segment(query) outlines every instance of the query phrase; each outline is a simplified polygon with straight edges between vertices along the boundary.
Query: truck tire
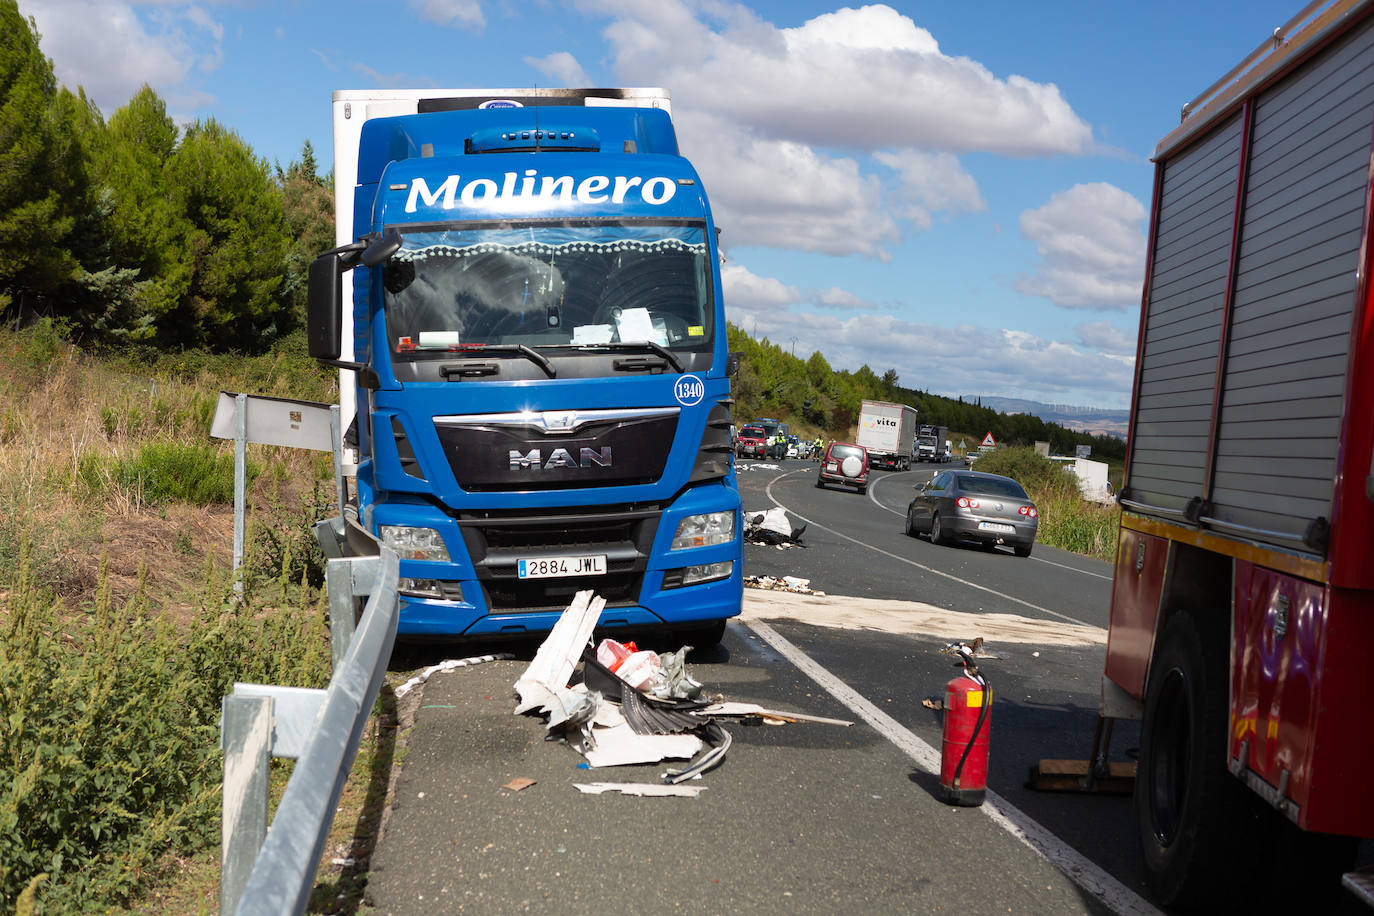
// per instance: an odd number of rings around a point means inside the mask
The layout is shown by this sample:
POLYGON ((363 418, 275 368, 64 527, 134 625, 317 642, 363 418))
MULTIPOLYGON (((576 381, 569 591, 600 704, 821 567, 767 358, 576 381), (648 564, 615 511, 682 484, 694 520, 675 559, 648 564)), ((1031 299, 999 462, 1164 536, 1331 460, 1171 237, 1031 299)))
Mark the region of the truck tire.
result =
POLYGON ((725 634, 727 621, 723 618, 700 625, 678 630, 676 635, 683 645, 691 645, 695 651, 710 651, 718 646, 725 634))
POLYGON ((1229 620, 1223 611, 1204 616, 1181 610, 1164 626, 1148 675, 1134 803, 1147 883, 1156 902, 1168 906, 1229 909, 1237 889, 1253 886, 1252 875, 1275 825, 1275 814, 1228 771, 1226 762, 1229 695, 1229 620))

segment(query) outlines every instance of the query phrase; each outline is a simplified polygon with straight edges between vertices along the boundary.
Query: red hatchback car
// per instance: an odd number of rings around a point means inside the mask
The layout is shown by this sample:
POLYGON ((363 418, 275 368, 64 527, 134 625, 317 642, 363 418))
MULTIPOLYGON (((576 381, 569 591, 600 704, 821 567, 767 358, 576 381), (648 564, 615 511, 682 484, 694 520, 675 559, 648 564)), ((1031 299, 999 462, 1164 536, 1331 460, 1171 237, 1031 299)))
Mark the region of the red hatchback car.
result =
POLYGON ((816 485, 819 489, 829 483, 836 483, 854 486, 860 494, 866 493, 869 470, 869 460, 867 451, 864 447, 848 443, 833 442, 828 447, 820 462, 819 473, 816 485))

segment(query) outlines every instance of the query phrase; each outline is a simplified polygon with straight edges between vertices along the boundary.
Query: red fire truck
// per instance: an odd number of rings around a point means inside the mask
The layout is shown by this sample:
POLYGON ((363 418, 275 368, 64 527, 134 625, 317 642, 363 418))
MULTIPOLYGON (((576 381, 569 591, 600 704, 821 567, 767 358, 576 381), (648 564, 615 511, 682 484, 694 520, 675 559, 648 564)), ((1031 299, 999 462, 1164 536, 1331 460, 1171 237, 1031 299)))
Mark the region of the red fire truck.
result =
MULTIPOLYGON (((1238 888, 1340 889, 1340 875, 1354 863, 1359 837, 1374 837, 1374 410, 1374 292, 1370 288, 1374 131, 1374 0, 1318 0, 1183 110, 1182 123, 1159 142, 1120 531, 1103 686, 1102 715, 1142 722, 1134 803, 1149 888, 1162 904, 1235 903, 1238 888)), ((1362 873, 1350 873, 1345 886, 1364 896, 1362 873)))

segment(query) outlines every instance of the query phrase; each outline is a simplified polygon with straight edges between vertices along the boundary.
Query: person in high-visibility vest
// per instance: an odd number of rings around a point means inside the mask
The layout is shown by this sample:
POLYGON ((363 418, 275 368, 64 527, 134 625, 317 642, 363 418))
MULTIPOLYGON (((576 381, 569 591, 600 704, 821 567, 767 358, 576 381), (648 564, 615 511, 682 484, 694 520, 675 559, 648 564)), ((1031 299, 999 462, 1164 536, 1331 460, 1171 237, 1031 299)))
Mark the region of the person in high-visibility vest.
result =
POLYGON ((818 435, 815 439, 812 446, 812 455, 815 461, 819 461, 821 458, 824 451, 824 444, 823 437, 818 435))

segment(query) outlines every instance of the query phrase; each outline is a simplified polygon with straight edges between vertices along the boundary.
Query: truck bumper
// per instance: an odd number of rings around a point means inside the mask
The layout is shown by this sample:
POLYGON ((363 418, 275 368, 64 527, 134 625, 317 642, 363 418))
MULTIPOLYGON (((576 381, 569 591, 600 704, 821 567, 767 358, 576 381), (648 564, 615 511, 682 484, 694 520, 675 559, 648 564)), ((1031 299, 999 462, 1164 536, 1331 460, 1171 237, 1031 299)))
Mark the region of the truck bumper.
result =
MULTIPOLYGON (((491 511, 489 527, 463 523, 432 506, 376 506, 376 523, 433 527, 441 533, 450 555, 450 562, 401 560, 400 578, 440 581, 448 600, 402 594, 397 635, 414 638, 515 635, 548 632, 577 590, 590 589, 608 599, 599 624, 607 628, 653 629, 691 626, 740 614, 742 602, 743 568, 741 505, 737 490, 718 482, 691 487, 655 514, 639 508, 610 543, 584 543, 565 537, 554 547, 497 547, 496 531, 503 519, 491 511), (527 580, 516 578, 516 559, 549 556, 606 555, 608 575, 527 580), (681 522, 690 516, 723 511, 734 512, 735 538, 724 544, 676 550, 669 549, 681 522)), ((587 516, 614 516, 609 507, 588 507, 587 516)), ((564 514, 566 531, 576 531, 576 517, 564 514)), ((530 513, 512 513, 512 519, 528 522, 530 513)))

